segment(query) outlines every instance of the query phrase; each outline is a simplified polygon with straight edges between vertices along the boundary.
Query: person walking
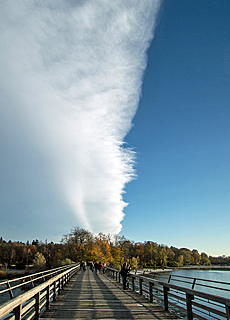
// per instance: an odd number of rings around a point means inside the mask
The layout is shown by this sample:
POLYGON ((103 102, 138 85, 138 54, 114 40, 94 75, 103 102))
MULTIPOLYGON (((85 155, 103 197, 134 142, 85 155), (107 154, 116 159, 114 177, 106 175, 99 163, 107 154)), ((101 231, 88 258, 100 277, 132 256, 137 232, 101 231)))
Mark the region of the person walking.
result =
POLYGON ((103 265, 103 274, 105 274, 106 262, 104 262, 103 265))
POLYGON ((95 275, 97 275, 98 267, 98 262, 95 262, 94 265, 95 271, 95 275))
POLYGON ((124 263, 121 269, 120 273, 123 279, 123 290, 124 290, 128 289, 126 287, 128 274, 130 271, 130 267, 126 264, 128 263, 124 263))
POLYGON ((100 275, 102 272, 103 266, 101 262, 100 262, 98 266, 99 271, 100 275))
POLYGON ((93 272, 93 266, 94 268, 93 262, 90 262, 89 264, 91 272, 92 270, 93 272))

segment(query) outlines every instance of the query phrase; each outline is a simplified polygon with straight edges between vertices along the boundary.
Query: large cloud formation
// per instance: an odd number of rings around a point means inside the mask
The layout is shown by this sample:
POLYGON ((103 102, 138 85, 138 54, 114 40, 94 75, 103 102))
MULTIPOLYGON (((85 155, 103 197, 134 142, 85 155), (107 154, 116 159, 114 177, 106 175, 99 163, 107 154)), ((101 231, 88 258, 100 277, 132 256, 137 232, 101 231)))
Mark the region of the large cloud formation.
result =
POLYGON ((143 73, 147 63, 146 52, 153 37, 154 28, 160 1, 148 0, 117 0, 113 1, 101 0, 49 0, 45 1, 31 0, 8 0, 1 3, 0 24, 1 28, 0 61, 2 77, 0 81, 1 95, 0 99, 1 115, 1 187, 0 191, 2 216, 2 234, 10 230, 19 236, 32 224, 37 225, 38 235, 43 236, 41 229, 51 233, 68 231, 60 227, 78 225, 94 232, 117 233, 121 230, 121 222, 124 216, 123 210, 126 205, 122 198, 125 185, 134 178, 133 152, 124 146, 123 141, 131 126, 139 102, 143 73))

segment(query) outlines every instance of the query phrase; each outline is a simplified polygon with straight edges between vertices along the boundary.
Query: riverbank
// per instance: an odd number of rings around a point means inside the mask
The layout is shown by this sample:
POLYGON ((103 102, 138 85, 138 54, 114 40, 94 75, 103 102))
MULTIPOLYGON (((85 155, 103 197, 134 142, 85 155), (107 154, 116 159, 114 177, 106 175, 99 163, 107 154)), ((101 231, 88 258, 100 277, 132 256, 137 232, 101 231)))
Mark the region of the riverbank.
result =
POLYGON ((170 272, 182 270, 215 270, 230 271, 230 266, 202 266, 195 265, 191 266, 187 266, 172 268, 145 268, 137 270, 132 270, 131 273, 140 274, 160 273, 163 272, 170 272))
POLYGON ((0 270, 0 280, 10 280, 14 279, 31 274, 35 272, 35 270, 29 269, 24 269, 22 270, 18 269, 9 269, 5 270, 0 270))

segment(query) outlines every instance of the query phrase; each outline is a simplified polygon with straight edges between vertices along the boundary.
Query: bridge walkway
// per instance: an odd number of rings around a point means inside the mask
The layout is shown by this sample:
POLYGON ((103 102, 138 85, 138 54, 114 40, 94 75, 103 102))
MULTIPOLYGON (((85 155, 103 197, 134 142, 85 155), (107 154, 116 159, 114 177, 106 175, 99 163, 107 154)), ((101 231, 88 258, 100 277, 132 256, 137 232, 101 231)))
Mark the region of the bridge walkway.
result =
POLYGON ((121 284, 103 274, 96 275, 91 270, 87 269, 86 271, 79 271, 71 280, 71 281, 57 297, 56 301, 51 303, 50 310, 45 311, 41 316, 41 319, 46 320, 56 319, 60 320, 69 319, 77 320, 88 319, 124 319, 122 320, 131 319, 152 319, 163 320, 178 319, 177 317, 165 311, 162 307, 155 303, 151 303, 145 298, 130 290, 123 291, 121 284))

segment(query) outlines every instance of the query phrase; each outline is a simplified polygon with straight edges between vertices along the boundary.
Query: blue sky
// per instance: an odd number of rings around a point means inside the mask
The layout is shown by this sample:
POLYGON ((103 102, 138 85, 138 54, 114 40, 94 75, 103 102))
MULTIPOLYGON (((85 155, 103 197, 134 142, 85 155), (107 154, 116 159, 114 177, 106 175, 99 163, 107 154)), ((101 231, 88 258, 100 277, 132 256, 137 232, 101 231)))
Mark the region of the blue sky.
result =
POLYGON ((137 180, 127 185, 125 199, 130 204, 125 210, 126 216, 123 222, 123 234, 136 241, 152 240, 170 246, 194 248, 215 255, 230 254, 230 238, 229 234, 230 214, 230 124, 230 3, 226 1, 165 1, 162 5, 154 39, 148 52, 148 64, 144 78, 142 96, 138 110, 133 121, 134 126, 127 136, 125 141, 137 151, 136 167, 138 176, 137 180))
POLYGON ((230 218, 229 122, 230 114, 229 98, 230 52, 230 1, 187 1, 117 0, 110 3, 106 0, 74 1, 51 0, 44 2, 17 0, 10 0, 3 3, 0 15, 0 27, 2 31, 0 42, 0 65, 2 73, 0 80, 0 102, 1 114, 0 133, 1 165, 0 186, 1 215, 0 234, 4 239, 25 241, 34 239, 58 241, 76 225, 96 233, 120 233, 134 242, 150 240, 170 246, 185 247, 214 255, 230 255, 228 226, 230 218))

